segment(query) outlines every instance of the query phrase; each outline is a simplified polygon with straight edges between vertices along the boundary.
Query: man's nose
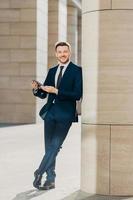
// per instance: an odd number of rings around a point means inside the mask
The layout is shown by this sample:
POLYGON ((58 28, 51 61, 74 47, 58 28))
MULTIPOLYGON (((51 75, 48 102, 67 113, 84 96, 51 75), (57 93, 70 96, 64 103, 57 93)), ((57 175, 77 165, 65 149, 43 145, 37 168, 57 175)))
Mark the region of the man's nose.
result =
POLYGON ((65 56, 64 52, 63 54, 62 52, 61 57, 65 56))

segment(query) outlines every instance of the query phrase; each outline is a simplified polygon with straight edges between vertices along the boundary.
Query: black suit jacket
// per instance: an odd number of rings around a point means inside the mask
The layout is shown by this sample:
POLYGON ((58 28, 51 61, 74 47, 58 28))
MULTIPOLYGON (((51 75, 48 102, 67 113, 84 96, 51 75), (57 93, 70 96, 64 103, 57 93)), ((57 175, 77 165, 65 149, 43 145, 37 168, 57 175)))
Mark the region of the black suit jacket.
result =
MULTIPOLYGON (((78 66, 71 62, 70 62, 64 73, 64 74, 60 83, 60 85, 58 89, 58 95, 54 94, 49 94, 40 89, 37 89, 39 90, 35 93, 33 90, 34 95, 39 97, 43 99, 44 98, 48 97, 47 103, 50 104, 52 104, 54 99, 54 109, 55 117, 57 121, 70 121, 74 122, 75 121, 76 105, 76 101, 81 99, 82 93, 82 68, 78 66)), ((55 76, 58 66, 57 64, 57 66, 50 68, 47 76, 45 81, 43 85, 54 86, 55 88, 55 76)))

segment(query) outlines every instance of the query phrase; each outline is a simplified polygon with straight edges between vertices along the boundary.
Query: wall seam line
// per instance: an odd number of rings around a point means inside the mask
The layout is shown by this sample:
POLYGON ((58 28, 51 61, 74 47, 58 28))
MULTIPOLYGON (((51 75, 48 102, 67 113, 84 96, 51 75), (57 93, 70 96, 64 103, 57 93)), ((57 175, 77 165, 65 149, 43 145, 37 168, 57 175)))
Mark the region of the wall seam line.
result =
POLYGON ((110 126, 110 137, 109 142, 110 140, 109 149, 109 195, 111 195, 111 124, 110 126))
MULTIPOLYGON (((83 125, 94 125, 105 126, 109 126, 110 124, 111 123, 102 124, 88 123, 86 123, 82 122, 83 125)), ((111 124, 111 126, 133 126, 133 124, 111 124)))
POLYGON ((97 12, 110 11, 133 11, 133 9, 101 9, 99 10, 94 10, 90 11, 82 12, 82 16, 83 15, 90 13, 97 12))

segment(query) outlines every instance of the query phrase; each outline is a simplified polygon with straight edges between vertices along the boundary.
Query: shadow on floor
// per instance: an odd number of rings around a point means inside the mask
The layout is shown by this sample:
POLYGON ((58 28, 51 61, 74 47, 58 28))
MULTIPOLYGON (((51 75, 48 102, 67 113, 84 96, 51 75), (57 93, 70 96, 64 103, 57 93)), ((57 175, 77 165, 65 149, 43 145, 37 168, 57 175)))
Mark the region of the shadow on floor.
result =
POLYGON ((133 197, 129 196, 125 197, 117 196, 111 196, 103 195, 105 196, 101 195, 91 195, 81 191, 77 191, 71 194, 71 195, 66 197, 63 199, 61 200, 133 200, 133 197))
POLYGON ((15 197, 11 200, 29 200, 33 198, 37 197, 47 192, 48 191, 41 191, 34 189, 35 190, 30 190, 17 194, 16 197, 15 197))
POLYGON ((19 124, 11 123, 13 124, 7 123, 0 123, 0 128, 12 127, 15 126, 27 125, 29 124, 21 123, 23 124, 19 124))

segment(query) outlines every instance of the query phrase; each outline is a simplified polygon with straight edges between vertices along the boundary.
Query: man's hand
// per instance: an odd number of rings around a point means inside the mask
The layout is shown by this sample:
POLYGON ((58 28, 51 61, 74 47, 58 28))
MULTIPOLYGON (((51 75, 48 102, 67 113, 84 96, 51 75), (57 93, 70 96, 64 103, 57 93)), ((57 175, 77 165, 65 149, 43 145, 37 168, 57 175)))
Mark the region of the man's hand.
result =
POLYGON ((58 89, 52 86, 40 86, 40 88, 48 93, 53 93, 58 94, 58 89))
POLYGON ((32 89, 39 89, 42 84, 39 82, 35 80, 32 80, 32 81, 31 85, 32 89))
POLYGON ((38 89, 38 85, 36 81, 33 80, 31 84, 32 89, 36 89, 34 90, 38 89))

